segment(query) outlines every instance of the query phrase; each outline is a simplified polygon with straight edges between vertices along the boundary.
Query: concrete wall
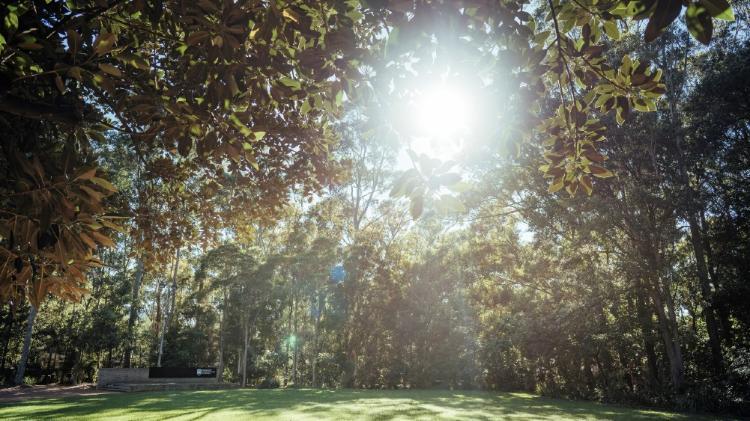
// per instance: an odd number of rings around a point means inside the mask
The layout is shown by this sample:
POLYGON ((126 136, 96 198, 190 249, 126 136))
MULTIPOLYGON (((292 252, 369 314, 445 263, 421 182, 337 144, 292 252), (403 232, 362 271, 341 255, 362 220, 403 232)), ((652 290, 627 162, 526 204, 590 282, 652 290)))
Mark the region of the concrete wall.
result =
POLYGON ((98 370, 97 382, 97 386, 102 386, 110 384, 125 383, 199 383, 204 384, 213 383, 217 383, 217 378, 213 377, 207 378, 149 378, 149 368, 102 368, 98 370))

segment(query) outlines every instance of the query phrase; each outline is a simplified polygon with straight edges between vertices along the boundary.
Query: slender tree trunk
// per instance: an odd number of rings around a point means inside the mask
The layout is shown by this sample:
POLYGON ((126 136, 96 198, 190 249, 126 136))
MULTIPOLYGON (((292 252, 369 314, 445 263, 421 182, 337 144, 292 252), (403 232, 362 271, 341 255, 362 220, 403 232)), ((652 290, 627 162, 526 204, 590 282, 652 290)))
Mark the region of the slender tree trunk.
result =
MULTIPOLYGON (((224 335, 225 315, 226 311, 222 308, 220 320, 219 333, 219 354, 217 368, 217 380, 219 383, 223 383, 224 360, 225 346, 224 335)), ((226 287, 223 290, 224 305, 226 305, 227 300, 227 296, 226 287)))
POLYGON ((236 374, 238 378, 241 377, 242 367, 242 352, 243 348, 242 347, 238 347, 237 352, 237 363, 236 374))
POLYGON ((314 329, 313 353, 312 364, 312 387, 318 387, 317 371, 317 367, 319 350, 319 338, 320 322, 324 306, 323 295, 319 293, 316 298, 317 300, 315 316, 314 329))
POLYGON ((15 379, 15 384, 20 385, 24 383, 24 379, 31 343, 34 324, 37 313, 37 308, 33 305, 31 305, 29 314, 27 318, 27 323, 21 355, 17 369, 15 379))
POLYGON ((658 358, 655 351, 656 343, 652 323, 652 317, 653 313, 648 304, 648 298, 643 290, 644 288, 643 284, 639 280, 636 290, 636 306, 640 329, 644 340, 644 347, 648 369, 649 385, 653 388, 657 388, 660 384, 658 364, 658 358))
POLYGON ((131 292, 131 303, 127 328, 126 347, 123 362, 123 368, 130 368, 133 349, 134 335, 134 329, 138 316, 140 290, 144 273, 144 265, 142 259, 138 259, 131 292))
POLYGON ((658 327, 661 334, 665 349, 666 355, 670 365, 670 377, 672 385, 678 393, 682 392, 684 380, 684 364, 680 347, 676 337, 676 332, 672 330, 673 324, 670 320, 665 310, 665 305, 658 291, 652 287, 652 296, 654 307, 658 320, 658 327))
POLYGON ((318 353, 319 317, 316 317, 314 328, 313 354, 312 363, 312 385, 314 388, 318 387, 317 378, 317 371, 318 353))
MULTIPOLYGON (((285 341, 285 348, 284 371, 284 386, 288 385, 289 375, 289 361, 290 345, 290 341, 288 337, 285 341)), ((291 306, 289 309, 289 316, 287 328, 287 332, 291 332, 291 306)))
POLYGON ((154 332, 156 338, 160 338, 161 327, 162 319, 162 305, 163 285, 160 279, 157 285, 156 297, 155 298, 156 303, 155 314, 154 332))
POLYGON ((168 318, 170 325, 170 328, 173 321, 173 315, 175 311, 176 307, 177 278, 177 276, 180 260, 180 248, 176 250, 175 262, 172 275, 172 287, 173 293, 171 297, 170 312, 168 318))
POLYGON ((723 362, 718 325, 715 317, 711 287, 706 264, 701 228, 698 224, 696 214, 692 211, 688 213, 688 222, 690 230, 692 245, 696 262, 696 270, 698 277, 702 295, 702 307, 708 333, 709 344, 712 356, 712 367, 715 375, 720 375, 723 371, 723 362))
POLYGON ((247 382, 247 365, 248 343, 248 320, 245 315, 243 326, 243 342, 242 365, 242 371, 241 386, 246 388, 247 382))
POLYGON ((296 301, 293 297, 292 318, 293 330, 293 334, 294 340, 292 345, 293 347, 292 375, 293 382, 296 388, 299 386, 298 381, 298 369, 297 365, 298 359, 298 347, 297 322, 296 301))
POLYGON ((159 338, 158 352, 157 361, 157 367, 161 367, 162 355, 163 357, 164 339, 165 333, 167 326, 168 323, 165 317, 165 321, 161 327, 161 332, 159 338))
POLYGON ((169 310, 166 314, 164 325, 162 327, 159 345, 157 361, 157 367, 161 367, 161 363, 163 354, 165 335, 167 331, 171 326, 172 321, 176 308, 177 280, 177 276, 180 258, 180 249, 179 246, 176 252, 174 264, 172 270, 172 279, 171 302, 169 310))

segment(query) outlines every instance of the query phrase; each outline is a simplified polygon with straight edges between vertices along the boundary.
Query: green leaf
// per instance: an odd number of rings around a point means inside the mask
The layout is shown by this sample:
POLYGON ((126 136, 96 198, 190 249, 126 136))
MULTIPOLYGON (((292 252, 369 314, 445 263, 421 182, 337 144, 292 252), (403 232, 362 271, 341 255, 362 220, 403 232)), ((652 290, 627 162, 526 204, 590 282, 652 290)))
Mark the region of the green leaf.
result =
POLYGON ((608 37, 614 40, 619 40, 620 38, 620 34, 616 21, 611 21, 607 20, 609 21, 604 21, 603 26, 603 28, 608 37))
POLYGON ((309 101, 306 100, 302 105, 300 109, 300 113, 303 115, 306 115, 312 108, 309 102, 309 101))
POLYGON ((248 137, 253 134, 251 130, 242 122, 240 120, 237 116, 237 115, 233 113, 233 114, 230 115, 230 120, 234 125, 240 132, 242 135, 248 137))
POLYGON ((343 101, 343 96, 344 92, 345 91, 341 90, 336 94, 335 102, 337 107, 339 107, 342 105, 343 101))
POLYGON ((4 24, 6 28, 10 31, 14 31, 18 29, 18 25, 19 23, 18 19, 18 15, 12 11, 9 11, 7 15, 5 16, 4 20, 4 24))
POLYGON ((288 77, 284 77, 279 80, 283 85, 284 85, 295 90, 299 90, 301 89, 301 85, 300 81, 288 77))

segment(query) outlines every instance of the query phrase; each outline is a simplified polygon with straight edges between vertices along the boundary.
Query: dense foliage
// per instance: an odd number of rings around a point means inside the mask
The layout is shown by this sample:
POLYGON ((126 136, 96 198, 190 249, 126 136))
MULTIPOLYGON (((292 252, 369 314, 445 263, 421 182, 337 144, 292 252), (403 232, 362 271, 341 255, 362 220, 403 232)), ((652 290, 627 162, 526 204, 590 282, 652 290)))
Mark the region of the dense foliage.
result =
POLYGON ((6 382, 92 381, 100 367, 217 365, 224 380, 262 387, 461 388, 516 390, 605 401, 640 402, 701 410, 746 412, 750 393, 750 254, 750 128, 750 46, 747 42, 747 4, 714 0, 494 2, 328 1, 21 2, 4 6, 0 47, 0 123, 2 127, 0 221, 1 373, 6 382), (437 78, 462 79, 483 92, 480 115, 492 125, 472 130, 471 148, 448 161, 400 147, 412 134, 399 122, 420 81, 437 78), (684 25, 670 25, 684 9, 684 25))

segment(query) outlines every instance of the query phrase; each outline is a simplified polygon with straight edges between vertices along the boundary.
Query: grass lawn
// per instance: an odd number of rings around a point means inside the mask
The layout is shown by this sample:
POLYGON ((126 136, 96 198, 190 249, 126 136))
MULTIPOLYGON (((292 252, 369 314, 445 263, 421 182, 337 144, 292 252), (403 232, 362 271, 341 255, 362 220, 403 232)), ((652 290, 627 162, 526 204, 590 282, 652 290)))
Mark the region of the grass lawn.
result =
POLYGON ((401 391, 315 390, 268 390, 236 389, 235 390, 125 393, 53 399, 31 399, 20 402, 0 404, 0 420, 59 419, 152 420, 161 419, 190 420, 208 419, 295 420, 355 419, 359 420, 414 419, 479 420, 499 419, 516 420, 550 419, 557 420, 667 420, 710 419, 689 415, 605 405, 588 402, 557 400, 519 393, 496 393, 472 391, 439 391, 435 390, 401 391))

